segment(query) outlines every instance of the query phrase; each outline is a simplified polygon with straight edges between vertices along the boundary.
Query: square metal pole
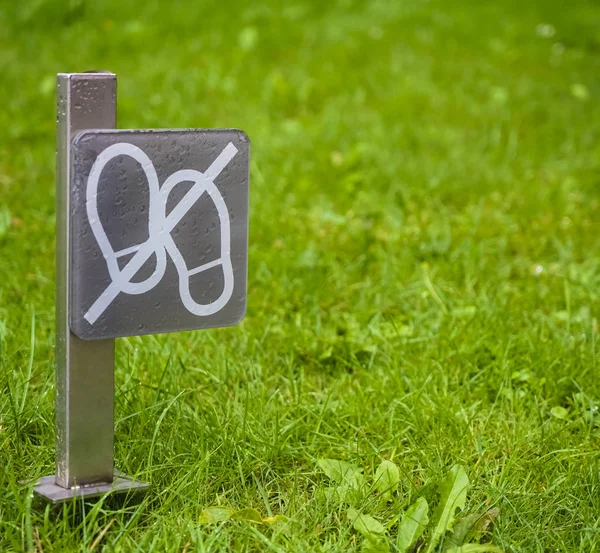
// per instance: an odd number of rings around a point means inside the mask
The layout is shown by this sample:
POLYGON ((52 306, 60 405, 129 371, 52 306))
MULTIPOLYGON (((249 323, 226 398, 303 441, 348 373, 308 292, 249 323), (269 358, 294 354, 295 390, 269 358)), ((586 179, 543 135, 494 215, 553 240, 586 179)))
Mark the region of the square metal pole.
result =
POLYGON ((114 475, 113 459, 114 447, 114 339, 89 341, 81 340, 71 332, 69 322, 71 241, 78 238, 71 236, 70 225, 71 139, 79 131, 89 129, 116 129, 116 75, 108 72, 83 73, 59 74, 57 78, 57 155, 56 225, 56 475, 40 479, 35 489, 38 494, 53 502, 65 501, 75 496, 95 496, 110 491, 125 491, 135 488, 148 488, 146 484, 134 482, 123 475, 114 475))
POLYGON ((116 75, 109 73, 59 74, 57 81, 57 175, 56 208, 56 424, 57 433, 56 464, 56 483, 65 488, 99 482, 110 483, 113 478, 114 340, 83 341, 71 333, 69 323, 70 241, 70 146, 72 136, 81 130, 100 128, 116 129, 116 75))

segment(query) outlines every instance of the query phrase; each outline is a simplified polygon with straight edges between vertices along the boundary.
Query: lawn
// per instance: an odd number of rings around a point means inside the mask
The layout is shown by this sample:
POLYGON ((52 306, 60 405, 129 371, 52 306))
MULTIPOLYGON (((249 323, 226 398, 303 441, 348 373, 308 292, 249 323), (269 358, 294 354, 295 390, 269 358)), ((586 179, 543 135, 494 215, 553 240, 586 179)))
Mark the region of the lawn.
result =
MULTIPOLYGON (((420 497, 436 508, 440 480, 457 464, 471 482, 459 518, 483 515, 488 529, 476 539, 509 552, 600 551, 600 381, 596 357, 600 286, 600 5, 591 0, 530 2, 415 0, 247 1, 211 2, 5 0, 0 6, 0 551, 348 551, 397 549, 398 517, 420 497), (110 501, 52 509, 31 501, 31 486, 18 483, 54 472, 54 177, 55 73, 106 68, 119 74, 118 115, 120 128, 239 127, 252 139, 248 313, 242 324, 232 328, 117 340, 115 467, 154 485, 142 502, 123 506, 110 501), (395 463, 399 477, 386 494, 372 476, 384 460, 395 463), (381 523, 375 544, 351 515, 357 511, 381 523), (333 460, 346 462, 352 481, 335 473, 333 460), (231 520, 210 523, 214 513, 236 514, 231 520)), ((422 549, 434 533, 430 527, 415 545, 422 549)), ((453 542, 449 532, 440 537, 440 551, 453 542)))

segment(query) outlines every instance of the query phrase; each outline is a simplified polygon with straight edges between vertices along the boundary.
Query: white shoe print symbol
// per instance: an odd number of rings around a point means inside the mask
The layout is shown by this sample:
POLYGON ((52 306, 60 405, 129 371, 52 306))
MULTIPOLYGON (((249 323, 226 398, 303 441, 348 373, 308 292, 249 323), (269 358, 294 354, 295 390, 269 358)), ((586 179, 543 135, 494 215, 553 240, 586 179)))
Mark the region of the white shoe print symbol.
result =
POLYGON ((87 181, 86 196, 86 209, 90 227, 106 261, 111 282, 83 316, 92 326, 120 293, 136 295, 146 293, 158 285, 164 276, 167 265, 167 255, 173 262, 178 273, 179 293, 183 304, 190 313, 199 316, 207 316, 217 313, 226 305, 233 293, 234 279, 230 251, 230 221, 227 206, 214 181, 236 154, 238 150, 230 141, 204 173, 194 170, 179 170, 169 176, 160 187, 154 164, 143 150, 132 144, 123 142, 109 146, 98 155, 92 167, 87 181), (129 156, 140 164, 148 181, 149 201, 148 239, 141 244, 115 252, 110 243, 99 216, 97 202, 99 178, 107 163, 119 156, 129 156), (189 270, 170 233, 204 193, 208 194, 216 208, 220 224, 221 236, 220 258, 189 270), (222 268, 224 277, 223 291, 215 301, 207 304, 197 303, 190 295, 190 277, 220 264, 222 268), (167 201, 170 193, 179 183, 194 182, 192 186, 177 205, 166 215, 167 201), (130 282, 150 257, 156 254, 156 267, 151 275, 141 282, 130 282), (116 259, 133 253, 133 257, 121 270, 116 259))

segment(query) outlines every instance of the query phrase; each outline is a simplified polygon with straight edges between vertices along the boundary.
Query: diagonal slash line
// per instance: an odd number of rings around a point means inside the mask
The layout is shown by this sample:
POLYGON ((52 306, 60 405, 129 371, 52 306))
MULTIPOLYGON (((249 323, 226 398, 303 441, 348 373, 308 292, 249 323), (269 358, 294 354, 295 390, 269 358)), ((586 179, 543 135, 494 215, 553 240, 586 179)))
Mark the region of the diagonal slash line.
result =
MULTIPOLYGON (((202 182, 197 181, 188 191, 166 218, 164 226, 161 233, 170 233, 202 195, 204 191, 202 182)), ((152 236, 147 241, 138 247, 136 252, 120 273, 126 281, 130 281, 146 262, 155 252, 156 246, 150 244, 152 236)), ((119 294, 120 288, 113 280, 93 304, 84 316, 90 324, 94 324, 99 317, 119 294)), ((217 157, 203 174, 206 179, 214 181, 238 152, 237 148, 230 142, 217 157)))

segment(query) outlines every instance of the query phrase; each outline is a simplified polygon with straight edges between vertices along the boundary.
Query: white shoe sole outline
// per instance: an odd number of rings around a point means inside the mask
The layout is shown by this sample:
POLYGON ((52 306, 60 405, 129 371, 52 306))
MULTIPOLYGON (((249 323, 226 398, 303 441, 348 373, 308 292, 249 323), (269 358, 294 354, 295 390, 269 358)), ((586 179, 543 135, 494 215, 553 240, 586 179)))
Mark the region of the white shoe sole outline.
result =
POLYGON ((155 167, 150 159, 141 148, 129 143, 122 142, 109 146, 98 155, 89 174, 86 190, 86 209, 90 226, 104 257, 112 281, 83 316, 92 326, 121 292, 134 295, 146 293, 159 284, 166 270, 167 255, 172 259, 178 273, 179 291, 182 303, 189 312, 197 316, 207 316, 217 313, 227 304, 233 292, 234 279, 230 248, 230 221, 227 206, 214 181, 238 151, 230 141, 204 173, 194 170, 180 170, 170 175, 160 188, 155 167), (140 164, 148 181, 150 203, 148 224, 149 238, 144 243, 116 252, 112 248, 98 214, 97 200, 99 179, 103 170, 109 161, 121 155, 129 156, 140 164), (221 257, 217 259, 189 270, 170 233, 206 191, 218 211, 221 234, 221 257), (218 265, 222 266, 224 278, 223 291, 217 300, 208 304, 197 303, 190 295, 190 277, 218 265), (191 181, 195 183, 167 216, 166 207, 169 194, 178 184, 191 181), (153 254, 157 256, 157 266, 148 278, 140 282, 130 281, 153 254), (121 271, 118 265, 117 258, 135 253, 121 271))

